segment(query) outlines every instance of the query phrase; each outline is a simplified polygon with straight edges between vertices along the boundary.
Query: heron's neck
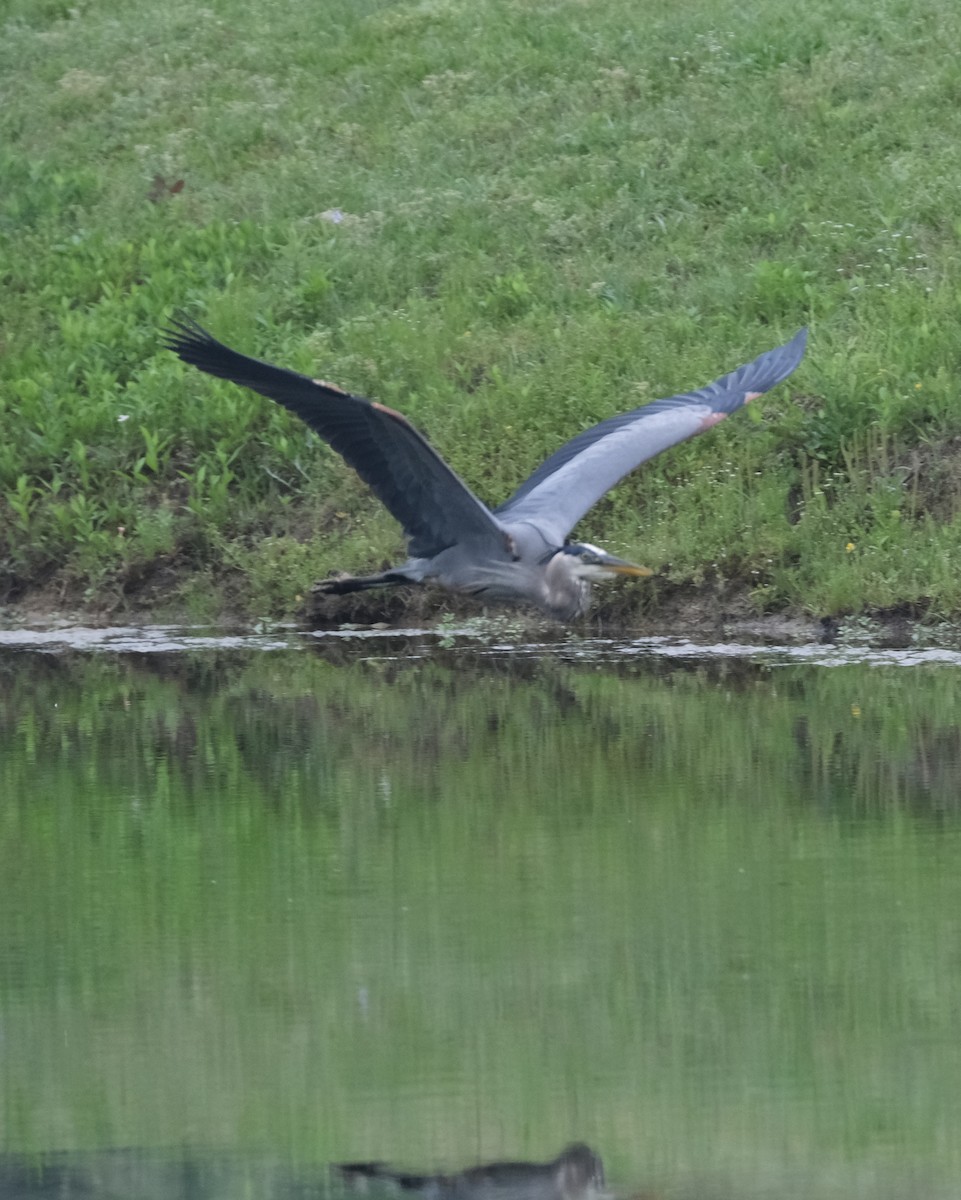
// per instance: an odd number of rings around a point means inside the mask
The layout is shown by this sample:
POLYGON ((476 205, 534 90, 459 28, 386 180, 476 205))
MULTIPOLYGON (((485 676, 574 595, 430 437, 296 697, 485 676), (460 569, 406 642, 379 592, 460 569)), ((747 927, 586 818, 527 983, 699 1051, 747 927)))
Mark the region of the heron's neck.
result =
POLYGON ((572 557, 562 552, 557 552, 548 562, 544 576, 544 606, 559 620, 570 620, 583 615, 588 609, 591 590, 589 582, 576 574, 572 557))

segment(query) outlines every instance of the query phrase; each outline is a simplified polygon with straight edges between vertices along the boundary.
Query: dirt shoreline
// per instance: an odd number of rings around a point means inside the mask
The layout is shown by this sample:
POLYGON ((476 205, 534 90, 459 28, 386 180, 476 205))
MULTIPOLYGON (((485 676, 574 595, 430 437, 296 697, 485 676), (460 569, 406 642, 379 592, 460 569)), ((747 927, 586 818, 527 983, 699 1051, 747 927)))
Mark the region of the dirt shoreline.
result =
MULTIPOLYGON (((681 636, 699 640, 747 640, 769 644, 828 644, 853 640, 880 646, 903 647, 920 644, 955 644, 961 641, 961 626, 953 622, 932 622, 918 605, 904 605, 894 609, 817 616, 797 611, 758 613, 747 590, 710 580, 700 585, 659 583, 657 589, 638 598, 637 592, 626 587, 614 592, 595 589, 596 602, 588 617, 568 627, 585 636, 681 636)), ((214 611, 198 611, 196 606, 178 598, 176 587, 165 597, 154 590, 122 597, 87 598, 65 595, 60 588, 41 587, 12 602, 0 604, 0 626, 31 627, 185 624, 250 628, 271 620, 245 606, 240 595, 223 588, 214 611)), ((530 610, 480 606, 474 600, 437 589, 412 587, 334 596, 312 592, 288 620, 305 629, 434 627, 452 623, 488 621, 556 633, 561 627, 530 610)))

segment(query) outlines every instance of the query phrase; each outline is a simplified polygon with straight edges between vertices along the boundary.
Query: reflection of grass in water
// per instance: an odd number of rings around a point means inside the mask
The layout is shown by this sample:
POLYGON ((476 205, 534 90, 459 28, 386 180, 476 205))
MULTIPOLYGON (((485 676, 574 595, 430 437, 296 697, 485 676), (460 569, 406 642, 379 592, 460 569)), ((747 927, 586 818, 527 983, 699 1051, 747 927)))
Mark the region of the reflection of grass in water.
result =
POLYGON ((961 714, 951 671, 758 669, 735 663, 683 673, 650 663, 616 674, 549 663, 489 663, 473 673, 466 655, 412 669, 393 663, 342 668, 286 655, 170 659, 167 677, 125 663, 49 660, 8 676, 0 700, 0 790, 6 799, 0 848, 0 937, 8 1141, 15 1146, 180 1143, 282 1147, 304 1157, 382 1157, 455 1163, 502 1153, 546 1154, 575 1134, 599 1145, 619 1180, 715 1171, 743 1184, 810 1171, 817 1187, 925 1160, 939 1176, 956 1172, 961 1066, 955 1035, 959 842, 954 814, 961 714))

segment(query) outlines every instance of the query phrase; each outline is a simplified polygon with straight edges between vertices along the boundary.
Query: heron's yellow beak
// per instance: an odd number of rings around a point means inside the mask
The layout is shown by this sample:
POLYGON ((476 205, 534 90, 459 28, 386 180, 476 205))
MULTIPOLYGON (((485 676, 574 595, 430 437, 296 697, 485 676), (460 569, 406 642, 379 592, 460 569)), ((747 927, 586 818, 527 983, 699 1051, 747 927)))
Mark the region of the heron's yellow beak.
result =
POLYGON ((600 565, 606 570, 614 574, 625 575, 631 577, 648 577, 654 574, 653 570, 644 566, 637 565, 612 555, 607 555, 600 565))

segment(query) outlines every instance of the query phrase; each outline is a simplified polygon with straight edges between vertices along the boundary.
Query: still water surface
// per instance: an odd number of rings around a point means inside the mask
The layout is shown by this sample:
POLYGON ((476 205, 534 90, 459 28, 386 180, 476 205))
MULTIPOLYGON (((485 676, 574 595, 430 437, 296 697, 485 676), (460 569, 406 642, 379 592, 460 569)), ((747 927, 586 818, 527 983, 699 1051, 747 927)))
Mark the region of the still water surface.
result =
POLYGON ((0 660, 0 1197, 28 1196, 31 1164, 46 1164, 49 1196, 323 1196, 329 1160, 387 1159, 412 1167, 456 1167, 495 1157, 548 1158, 573 1139, 595 1146, 619 1195, 803 1197, 961 1196, 961 659, 942 652, 906 656, 581 642, 498 650, 467 639, 265 636, 224 642, 169 630, 64 638, 6 634, 0 660))

